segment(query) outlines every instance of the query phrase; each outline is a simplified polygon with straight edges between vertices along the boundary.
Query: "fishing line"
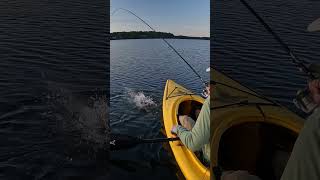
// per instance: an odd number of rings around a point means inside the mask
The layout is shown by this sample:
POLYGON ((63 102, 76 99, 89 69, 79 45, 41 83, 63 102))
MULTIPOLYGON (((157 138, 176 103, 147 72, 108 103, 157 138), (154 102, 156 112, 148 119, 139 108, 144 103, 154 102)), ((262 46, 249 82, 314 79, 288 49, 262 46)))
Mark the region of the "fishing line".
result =
MULTIPOLYGON (((179 56, 183 61, 184 61, 197 76, 201 81, 206 88, 207 84, 199 74, 186 60, 168 41, 163 38, 160 38, 179 56)), ((113 16, 117 11, 121 10, 125 11, 133 15, 137 18, 147 26, 154 32, 156 32, 156 30, 152 27, 145 21, 137 15, 131 11, 127 9, 121 8, 117 8, 119 9, 114 10, 112 14, 110 15, 113 16)))
POLYGON ((283 48, 289 55, 291 58, 293 63, 303 72, 311 79, 316 79, 314 75, 310 72, 308 68, 304 63, 304 62, 299 59, 298 58, 289 47, 271 28, 256 12, 245 0, 240 0, 247 8, 259 21, 265 28, 268 32, 272 34, 274 38, 278 41, 283 48))

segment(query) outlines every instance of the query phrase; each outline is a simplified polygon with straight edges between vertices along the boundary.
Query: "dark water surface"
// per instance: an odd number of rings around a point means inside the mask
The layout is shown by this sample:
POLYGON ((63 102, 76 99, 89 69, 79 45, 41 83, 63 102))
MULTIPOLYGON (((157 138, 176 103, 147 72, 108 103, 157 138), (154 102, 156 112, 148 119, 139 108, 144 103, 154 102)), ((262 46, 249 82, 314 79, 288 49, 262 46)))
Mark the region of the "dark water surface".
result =
MULTIPOLYGON (((239 0, 224 1, 218 0, 214 4, 215 8, 213 20, 213 32, 214 36, 213 57, 212 63, 227 74, 246 85, 268 97, 288 107, 292 110, 297 111, 292 101, 298 89, 303 89, 306 85, 306 79, 303 73, 299 72, 285 51, 281 47, 279 43, 270 35, 258 21, 239 0)), ((300 59, 309 62, 320 62, 320 32, 315 32, 311 33, 306 31, 307 27, 311 22, 320 17, 320 1, 303 0, 303 1, 294 0, 286 1, 281 0, 267 1, 258 1, 248 0, 248 2, 271 27, 289 46, 300 59)))
MULTIPOLYGON (((55 1, 27 2, 18 0, 0 2, 0 167, 0 179, 63 179, 73 177, 77 179, 97 179, 106 177, 111 168, 115 177, 132 178, 174 178, 174 168, 168 155, 161 144, 142 145, 128 151, 112 152, 112 157, 109 161, 106 144, 108 125, 107 119, 108 81, 108 65, 107 22, 106 1, 55 1)), ((161 137, 161 103, 163 90, 166 79, 172 79, 196 92, 201 92, 199 80, 195 76, 172 51, 159 40, 120 40, 111 42, 111 91, 110 124, 113 132, 145 137, 161 137)), ((302 73, 298 72, 286 53, 273 38, 238 0, 224 1, 215 1, 214 26, 214 47, 213 62, 217 67, 244 84, 294 110, 292 100, 297 90, 305 86, 306 80, 302 73)), ((320 52, 320 33, 306 32, 307 25, 320 16, 320 1, 279 1, 263 1, 248 1, 293 50, 295 54, 303 60, 310 62, 319 62, 320 52)), ((209 63, 209 41, 191 40, 170 40, 203 77, 209 78, 205 71, 209 63)))
POLYGON ((62 1, 15 1, 0 1, 0 119, 0 179, 67 179, 71 178, 84 179, 92 179, 106 175, 108 152, 105 145, 106 137, 107 121, 108 71, 107 17, 106 13, 107 1, 84 1, 80 0, 62 1))
MULTIPOLYGON (((143 40, 117 40, 111 41, 110 78, 111 82, 110 87, 110 124, 112 132, 147 138, 163 137, 160 131, 162 127, 162 98, 165 85, 167 79, 171 79, 197 93, 201 93, 202 87, 201 82, 197 77, 181 59, 160 39, 145 39, 143 40)), ((176 179, 175 172, 175 166, 171 163, 174 159, 168 156, 168 153, 161 144, 143 144, 127 151, 111 152, 112 168, 116 175, 121 174, 124 179, 150 178, 155 179, 176 179)), ((204 79, 208 80, 209 76, 205 69, 209 67, 210 54, 209 56, 209 41, 205 40, 178 40, 168 40, 188 61, 204 79)))

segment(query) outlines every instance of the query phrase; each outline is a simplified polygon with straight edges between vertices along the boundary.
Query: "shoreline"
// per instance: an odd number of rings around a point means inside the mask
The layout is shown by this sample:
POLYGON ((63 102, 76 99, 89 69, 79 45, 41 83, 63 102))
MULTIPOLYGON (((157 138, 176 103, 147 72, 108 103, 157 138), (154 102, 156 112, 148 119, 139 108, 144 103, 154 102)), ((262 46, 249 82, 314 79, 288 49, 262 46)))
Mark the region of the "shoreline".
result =
POLYGON ((114 40, 133 39, 163 39, 161 38, 168 39, 191 39, 206 40, 210 40, 210 37, 205 37, 189 36, 179 35, 175 35, 171 33, 166 32, 162 32, 144 31, 131 31, 129 32, 114 32, 110 33, 110 40, 114 40))

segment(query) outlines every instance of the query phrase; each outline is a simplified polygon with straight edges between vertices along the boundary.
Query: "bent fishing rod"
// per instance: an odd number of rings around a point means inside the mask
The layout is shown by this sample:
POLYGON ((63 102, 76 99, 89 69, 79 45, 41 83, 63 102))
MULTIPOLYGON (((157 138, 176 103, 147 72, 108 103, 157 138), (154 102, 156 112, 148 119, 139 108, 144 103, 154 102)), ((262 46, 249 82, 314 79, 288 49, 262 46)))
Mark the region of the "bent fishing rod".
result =
POLYGON ((316 78, 313 74, 308 68, 303 61, 302 61, 298 58, 284 41, 274 32, 271 28, 258 14, 245 0, 240 0, 245 7, 254 15, 265 28, 268 32, 272 34, 272 35, 280 44, 284 50, 288 53, 291 58, 293 63, 298 67, 300 71, 304 72, 311 80, 316 79, 316 78))
MULTIPOLYGON (((207 82, 205 82, 201 76, 199 74, 187 61, 171 44, 169 42, 163 38, 161 38, 179 57, 189 66, 189 67, 197 76, 201 81, 205 87, 207 86, 207 82)), ((113 16, 117 11, 121 10, 125 11, 131 14, 137 18, 152 30, 152 32, 156 32, 156 30, 152 27, 145 21, 137 15, 131 11, 127 9, 121 8, 117 8, 119 9, 114 10, 112 14, 110 15, 113 16)))

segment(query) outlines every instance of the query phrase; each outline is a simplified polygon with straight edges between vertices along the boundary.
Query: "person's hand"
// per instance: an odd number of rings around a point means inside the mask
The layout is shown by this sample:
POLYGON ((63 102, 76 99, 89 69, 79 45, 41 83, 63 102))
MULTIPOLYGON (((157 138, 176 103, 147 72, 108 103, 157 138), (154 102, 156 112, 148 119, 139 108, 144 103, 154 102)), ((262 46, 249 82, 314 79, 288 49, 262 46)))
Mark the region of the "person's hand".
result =
POLYGON ((173 135, 177 135, 177 127, 178 126, 174 125, 171 130, 171 132, 173 135))
POLYGON ((314 102, 319 105, 320 105, 320 80, 318 79, 316 80, 314 80, 310 82, 309 82, 308 86, 309 84, 309 89, 314 102))
POLYGON ((210 93, 210 85, 209 85, 207 86, 206 87, 206 91, 209 97, 210 93))

